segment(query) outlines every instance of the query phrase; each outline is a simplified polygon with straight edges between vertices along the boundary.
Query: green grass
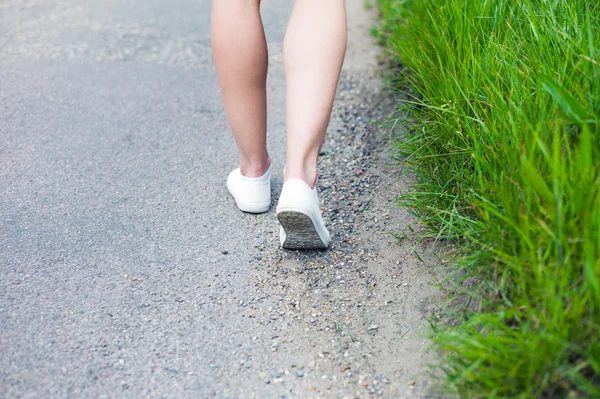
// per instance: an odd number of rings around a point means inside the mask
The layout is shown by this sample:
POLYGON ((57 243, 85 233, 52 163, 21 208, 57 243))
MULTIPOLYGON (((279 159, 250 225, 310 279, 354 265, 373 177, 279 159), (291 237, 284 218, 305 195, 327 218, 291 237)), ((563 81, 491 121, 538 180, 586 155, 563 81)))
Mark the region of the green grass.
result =
POLYGON ((454 300, 447 310, 453 321, 434 324, 433 342, 444 356, 438 366, 444 372, 446 389, 466 398, 525 398, 600 397, 600 2, 591 0, 378 0, 381 18, 377 35, 391 57, 405 66, 395 82, 409 82, 411 100, 400 103, 399 108, 410 106, 413 120, 404 126, 408 133, 398 141, 398 159, 410 166, 419 182, 412 192, 401 194, 401 203, 411 208, 427 226, 430 235, 455 242, 460 251, 445 287, 454 300))

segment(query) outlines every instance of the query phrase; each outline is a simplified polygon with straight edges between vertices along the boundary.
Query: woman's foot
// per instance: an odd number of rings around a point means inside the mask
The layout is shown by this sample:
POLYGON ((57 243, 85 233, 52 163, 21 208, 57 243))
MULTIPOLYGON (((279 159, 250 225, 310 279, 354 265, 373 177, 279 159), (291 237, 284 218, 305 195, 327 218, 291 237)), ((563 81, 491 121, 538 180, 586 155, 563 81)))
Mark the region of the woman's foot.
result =
POLYGON ((277 216, 281 225, 280 236, 280 243, 283 248, 290 249, 326 249, 330 242, 330 237, 321 215, 319 201, 316 189, 312 189, 304 180, 293 178, 286 181, 283 186, 277 209, 277 216))
POLYGON ((241 174, 240 168, 234 170, 228 175, 227 182, 227 187, 230 193, 233 197, 239 209, 245 212, 252 213, 263 213, 268 211, 271 203, 270 167, 263 176, 252 178, 247 177, 241 174))

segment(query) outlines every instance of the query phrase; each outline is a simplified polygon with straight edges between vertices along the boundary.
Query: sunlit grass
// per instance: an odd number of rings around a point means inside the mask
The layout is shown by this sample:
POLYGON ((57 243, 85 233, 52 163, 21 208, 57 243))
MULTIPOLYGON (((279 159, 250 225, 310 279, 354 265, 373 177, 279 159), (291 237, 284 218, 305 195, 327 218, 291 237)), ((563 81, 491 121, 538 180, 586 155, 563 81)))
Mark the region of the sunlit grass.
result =
POLYGON ((419 179, 414 191, 402 195, 400 202, 414 210, 429 228, 432 235, 457 242, 463 251, 446 286, 456 296, 472 296, 469 307, 449 309, 457 321, 452 326, 437 323, 433 341, 444 355, 442 365, 448 388, 464 397, 505 397, 509 398, 600 397, 600 3, 592 0, 377 0, 382 16, 378 35, 392 55, 408 67, 401 81, 409 80, 412 100, 398 106, 411 105, 416 124, 405 126, 410 133, 398 143, 398 158, 410 165, 419 179), (471 276, 470 285, 460 284, 471 276))

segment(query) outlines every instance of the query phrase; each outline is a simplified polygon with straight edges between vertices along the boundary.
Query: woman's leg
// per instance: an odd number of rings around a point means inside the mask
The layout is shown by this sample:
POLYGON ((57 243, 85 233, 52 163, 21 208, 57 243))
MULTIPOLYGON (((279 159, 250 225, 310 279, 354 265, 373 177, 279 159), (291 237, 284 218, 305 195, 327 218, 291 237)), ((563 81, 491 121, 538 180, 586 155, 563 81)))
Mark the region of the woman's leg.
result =
POLYGON ((294 6, 284 41, 284 61, 286 81, 287 155, 283 189, 277 206, 277 215, 281 225, 280 242, 283 248, 299 249, 328 248, 330 241, 330 235, 322 219, 317 192, 314 188, 317 176, 317 159, 329 121, 336 89, 345 53, 346 41, 346 17, 344 0, 295 0, 294 6))
POLYGON ((266 147, 266 81, 268 61, 266 40, 259 11, 260 0, 213 0, 212 5, 211 30, 213 53, 224 106, 240 155, 240 173, 248 178, 263 176, 269 168, 270 162, 266 147))
POLYGON ((329 121, 336 89, 345 53, 346 43, 346 16, 344 0, 295 0, 293 9, 284 42, 284 59, 286 79, 287 156, 285 179, 299 178, 305 181, 310 187, 314 187, 317 175, 317 159, 329 121))

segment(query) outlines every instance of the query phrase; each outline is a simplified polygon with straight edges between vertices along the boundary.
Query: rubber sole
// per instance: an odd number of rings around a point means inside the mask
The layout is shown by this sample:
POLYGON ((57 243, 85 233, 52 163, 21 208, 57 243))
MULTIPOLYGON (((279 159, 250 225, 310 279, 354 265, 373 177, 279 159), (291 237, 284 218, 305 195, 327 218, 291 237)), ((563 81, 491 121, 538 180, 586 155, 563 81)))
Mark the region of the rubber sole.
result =
POLYGON ((277 215, 279 221, 285 233, 285 238, 281 244, 283 248, 290 249, 326 249, 327 247, 321 238, 313 222, 309 216, 300 212, 290 211, 280 211, 277 215))
POLYGON ((253 214, 263 213, 267 212, 269 210, 271 203, 259 204, 248 204, 235 201, 238 208, 242 211, 248 213, 255 213, 253 214))

